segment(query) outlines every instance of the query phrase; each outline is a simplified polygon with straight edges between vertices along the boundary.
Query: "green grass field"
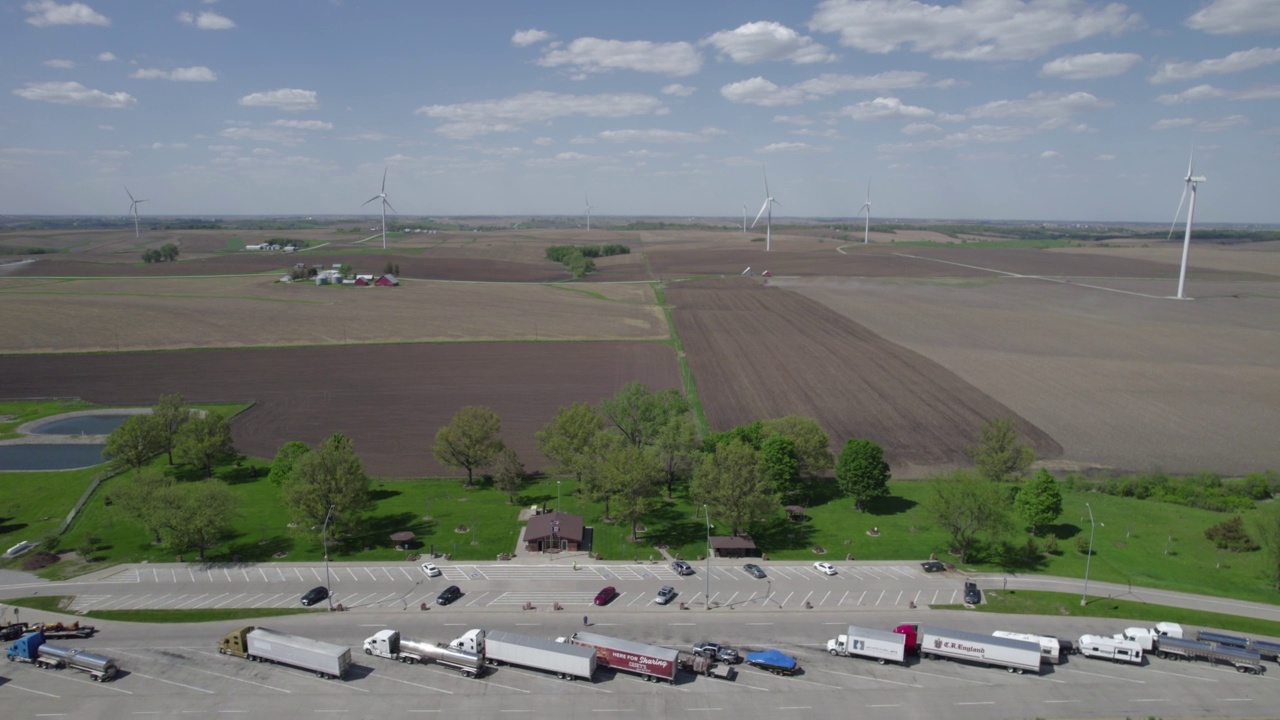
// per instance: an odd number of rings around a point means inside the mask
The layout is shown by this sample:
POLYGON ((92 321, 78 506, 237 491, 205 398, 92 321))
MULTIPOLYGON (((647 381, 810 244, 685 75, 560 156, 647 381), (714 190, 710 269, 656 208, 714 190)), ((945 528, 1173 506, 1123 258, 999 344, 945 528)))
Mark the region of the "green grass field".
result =
MULTIPOLYGON (((90 611, 83 613, 83 617, 94 619, 124 622, 153 623, 195 623, 253 619, 301 614, 327 612, 318 608, 307 609, 301 608, 203 608, 199 609, 157 610, 116 610, 90 611)), ((67 614, 66 609, 73 600, 74 596, 41 596, 6 600, 6 605, 67 614)))

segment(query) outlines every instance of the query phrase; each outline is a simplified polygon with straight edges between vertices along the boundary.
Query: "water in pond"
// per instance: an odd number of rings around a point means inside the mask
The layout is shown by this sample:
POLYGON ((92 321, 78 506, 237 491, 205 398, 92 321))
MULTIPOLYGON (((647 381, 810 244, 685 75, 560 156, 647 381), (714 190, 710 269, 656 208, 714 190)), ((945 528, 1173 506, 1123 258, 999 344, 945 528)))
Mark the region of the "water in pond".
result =
POLYGON ((54 421, 32 430, 32 434, 53 435, 104 435, 109 434, 122 425, 131 416, 118 414, 105 414, 101 415, 88 415, 72 417, 54 421))
POLYGON ((0 445, 0 470, 55 470, 81 468, 103 463, 102 451, 105 446, 100 444, 15 444, 13 445, 0 445))

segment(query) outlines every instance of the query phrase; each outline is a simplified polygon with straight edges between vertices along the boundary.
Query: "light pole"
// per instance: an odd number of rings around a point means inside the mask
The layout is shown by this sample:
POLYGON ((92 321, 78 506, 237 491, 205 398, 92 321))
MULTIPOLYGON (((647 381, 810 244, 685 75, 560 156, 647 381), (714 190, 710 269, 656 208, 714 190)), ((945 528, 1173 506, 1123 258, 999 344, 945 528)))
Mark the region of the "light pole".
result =
POLYGON ((705 503, 704 506, 704 516, 706 521, 707 543, 706 581, 705 602, 705 606, 707 610, 711 610, 710 581, 710 573, 712 549, 710 532, 712 527, 709 521, 709 512, 705 503))
POLYGON ((557 479, 557 501, 556 510, 557 514, 559 513, 561 508, 560 505, 560 493, 561 481, 557 479))
POLYGON ((328 605, 331 612, 333 609, 333 602, 332 598, 329 565, 329 558, 327 550, 327 529, 333 511, 335 506, 331 504, 328 509, 322 531, 322 542, 324 550, 324 556, 326 576, 326 589, 328 591, 328 605))
POLYGON ((1094 536, 1095 524, 1090 505, 1086 501, 1086 507, 1088 511, 1091 527, 1090 539, 1086 564, 1086 571, 1084 583, 1084 590, 1080 603, 1082 607, 1087 605, 1087 594, 1088 580, 1092 554, 1092 548, 1094 536))

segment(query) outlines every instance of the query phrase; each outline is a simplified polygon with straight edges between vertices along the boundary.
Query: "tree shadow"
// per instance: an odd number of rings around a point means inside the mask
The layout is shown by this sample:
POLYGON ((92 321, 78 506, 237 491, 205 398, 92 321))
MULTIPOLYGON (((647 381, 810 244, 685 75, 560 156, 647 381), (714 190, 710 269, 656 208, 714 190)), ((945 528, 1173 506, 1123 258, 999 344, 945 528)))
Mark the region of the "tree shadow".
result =
POLYGON ((402 494, 400 490, 378 489, 372 489, 369 494, 369 498, 374 502, 378 502, 398 496, 402 494))
POLYGON ((0 518, 0 535, 16 532, 29 526, 27 523, 22 523, 4 524, 12 520, 15 518, 0 518))
POLYGON ((706 538, 706 520, 690 518, 675 505, 670 503, 664 503, 645 516, 644 523, 647 528, 644 539, 654 545, 664 545, 668 547, 678 547, 699 542, 706 538))
POLYGON ((872 500, 866 504, 867 513, 876 516, 888 516, 902 514, 908 512, 919 505, 916 501, 901 497, 892 495, 872 500))
POLYGON ((234 467, 215 469, 215 477, 230 485, 235 485, 254 482, 261 477, 265 477, 267 473, 265 468, 259 468, 255 466, 232 466, 234 467))
POLYGON ((842 494, 836 481, 831 478, 812 478, 799 481, 790 496, 790 501, 785 504, 798 504, 808 508, 824 505, 840 498, 842 494))
POLYGON ((815 531, 811 523, 797 523, 785 518, 774 518, 751 527, 751 535, 758 549, 764 552, 775 552, 780 550, 803 549, 811 547, 815 531))
POLYGON ((295 548, 295 539, 286 535, 277 535, 261 540, 250 540, 246 532, 237 536, 227 543, 225 551, 213 555, 230 561, 238 557, 241 562, 264 562, 272 560, 275 553, 280 552, 288 553, 295 548))
POLYGON ((372 517, 367 519, 361 533, 349 538, 347 544, 351 544, 382 549, 394 547, 396 543, 389 538, 392 533, 410 531, 415 533, 414 541, 420 543, 427 533, 426 528, 427 522, 409 511, 372 517))
POLYGON ((1041 537, 1050 534, 1055 535, 1060 541, 1074 538, 1083 532, 1083 528, 1071 523, 1063 523, 1059 524, 1052 524, 1043 526, 1043 532, 1041 537))

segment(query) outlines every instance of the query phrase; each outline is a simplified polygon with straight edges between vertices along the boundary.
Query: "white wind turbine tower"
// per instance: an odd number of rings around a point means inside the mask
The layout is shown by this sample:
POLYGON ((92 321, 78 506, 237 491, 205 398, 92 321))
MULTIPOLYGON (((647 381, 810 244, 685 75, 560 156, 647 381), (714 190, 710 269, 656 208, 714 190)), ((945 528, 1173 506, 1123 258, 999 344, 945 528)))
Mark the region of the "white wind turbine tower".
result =
POLYGON ((135 237, 138 238, 140 237, 139 231, 137 206, 139 203, 146 202, 146 199, 135 199, 125 185, 126 192, 131 201, 130 209, 135 221, 135 237))
POLYGON ((1203 176, 1195 176, 1193 169, 1193 151, 1189 162, 1187 174, 1184 180, 1184 190, 1169 233, 1170 240, 1183 204, 1186 200, 1188 189, 1190 193, 1190 201, 1186 223, 1177 295, 1178 300, 1184 298, 1184 287, 1192 225, 1193 221, 1198 184, 1208 180, 1203 176))
POLYGON ((385 216, 386 210, 389 206, 393 212, 396 212, 387 199, 387 195, 385 191, 385 185, 387 174, 387 168, 384 167, 384 176, 382 181, 381 192, 363 203, 362 207, 376 200, 381 200, 382 236, 382 242, 383 249, 386 249, 386 229, 385 216))
POLYGON ((593 208, 589 203, 589 197, 584 193, 584 200, 586 216, 586 229, 590 231, 591 211, 593 208))
POLYGON ((748 207, 746 203, 743 206, 743 232, 744 234, 748 231, 747 222, 748 207))
POLYGON ((866 216, 864 228, 864 244, 869 243, 869 222, 871 207, 870 193, 871 181, 869 177, 866 197, 866 201, 859 212, 866 211, 866 216))
POLYGON ((771 209, 774 204, 780 205, 770 194, 767 182, 767 173, 762 165, 762 172, 764 176, 765 193, 766 197, 761 209, 756 218, 752 223, 751 227, 754 228, 761 216, 767 213, 766 252, 770 251, 771 247, 771 209))

